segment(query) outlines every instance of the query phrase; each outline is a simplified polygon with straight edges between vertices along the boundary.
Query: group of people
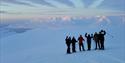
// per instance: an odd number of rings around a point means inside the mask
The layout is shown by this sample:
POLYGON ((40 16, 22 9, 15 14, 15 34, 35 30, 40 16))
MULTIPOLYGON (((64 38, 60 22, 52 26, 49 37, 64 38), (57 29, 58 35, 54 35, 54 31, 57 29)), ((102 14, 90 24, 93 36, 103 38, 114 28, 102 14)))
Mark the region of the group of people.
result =
MULTIPOLYGON (((87 33, 85 33, 85 36, 87 40, 87 44, 88 50, 91 50, 91 39, 93 38, 94 41, 96 46, 95 45, 95 50, 99 49, 100 50, 104 50, 104 43, 105 37, 103 36, 107 33, 106 32, 105 30, 100 30, 102 31, 97 32, 99 33, 95 32, 94 35, 92 33, 91 35, 87 33)), ((83 43, 85 40, 81 34, 76 41, 76 39, 73 35, 72 39, 70 36, 66 36, 66 39, 65 39, 67 47, 67 54, 70 54, 71 53, 70 48, 72 45, 72 51, 73 53, 76 52, 76 45, 75 45, 78 41, 79 45, 79 51, 83 51, 81 50, 85 51, 84 47, 84 43, 83 43)))

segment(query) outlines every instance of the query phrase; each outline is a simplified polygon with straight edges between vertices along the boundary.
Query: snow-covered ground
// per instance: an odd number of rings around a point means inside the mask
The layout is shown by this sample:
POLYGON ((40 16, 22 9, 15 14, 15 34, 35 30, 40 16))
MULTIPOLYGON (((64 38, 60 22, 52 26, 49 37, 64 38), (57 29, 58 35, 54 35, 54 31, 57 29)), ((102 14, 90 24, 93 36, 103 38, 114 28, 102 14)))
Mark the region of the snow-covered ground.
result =
MULTIPOLYGON (((89 24, 94 25, 85 21, 86 25, 81 23, 84 23, 80 21, 80 23, 78 21, 74 21, 74 23, 70 24, 72 23, 58 23, 60 25, 55 25, 57 23, 51 24, 48 25, 52 25, 48 28, 46 28, 41 25, 43 27, 41 27, 34 29, 21 33, 12 35, 7 37, 1 38, 0 39, 0 63, 125 63, 125 49, 124 51, 125 45, 125 23, 116 20, 120 20, 117 18, 113 18, 114 20, 109 24, 101 23, 98 25, 90 26, 86 26, 89 24), (95 44, 94 46, 94 41, 92 41, 92 50, 90 51, 85 51, 79 52, 78 48, 78 44, 76 44, 77 53, 70 54, 66 54, 65 35, 75 36, 77 39, 80 33, 81 34, 84 36, 85 32, 93 33, 97 31, 98 32, 102 28, 106 30, 108 34, 104 37, 106 37, 105 44, 105 50, 94 50, 95 44), (104 26, 99 27, 100 24, 104 26), (72 25, 74 26, 72 29, 72 25), (78 26, 75 25, 79 24, 78 26), (57 28, 55 27, 57 26, 57 28), (113 38, 112 36, 113 34, 113 38), (65 27, 62 27, 63 26, 65 27), (60 28, 62 29, 59 29, 60 28)), ((86 50, 87 48, 86 41, 84 42, 85 48, 86 50)))

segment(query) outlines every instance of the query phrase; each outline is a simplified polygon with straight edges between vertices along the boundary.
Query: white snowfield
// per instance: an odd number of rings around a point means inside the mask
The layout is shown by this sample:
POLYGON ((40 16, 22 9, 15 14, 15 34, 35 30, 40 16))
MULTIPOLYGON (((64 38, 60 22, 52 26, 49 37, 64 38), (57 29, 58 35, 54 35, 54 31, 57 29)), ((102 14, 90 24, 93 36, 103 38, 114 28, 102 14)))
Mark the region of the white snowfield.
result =
MULTIPOLYGON (((35 30, 28 31, 24 33, 18 34, 11 36, 10 36, 0 39, 0 63, 125 63, 125 42, 122 38, 121 40, 117 39, 119 37, 110 38, 112 37, 106 35, 105 48, 107 49, 103 50, 94 50, 94 43, 92 40, 92 50, 90 51, 85 51, 79 52, 78 48, 78 44, 76 44, 77 53, 67 54, 66 53, 65 36, 66 36, 65 32, 60 30, 58 31, 47 30, 41 29, 33 29, 35 30), (107 37, 111 37, 109 38, 107 37)), ((85 40, 84 45, 85 49, 87 49, 86 42, 85 40)))
MULTIPOLYGON (((109 24, 107 25, 105 22, 101 24, 105 26, 104 27, 100 27, 99 25, 90 26, 95 22, 91 21, 74 21, 76 24, 69 23, 66 25, 61 24, 60 22, 55 24, 63 26, 62 27, 62 29, 56 29, 56 26, 54 26, 54 29, 50 27, 50 30, 49 28, 45 28, 44 25, 39 25, 44 27, 37 28, 32 30, 29 30, 23 33, 20 33, 9 36, 2 38, 0 38, 0 63, 125 63, 125 26, 125 22, 122 23, 119 18, 112 18, 112 22, 109 24), (84 38, 85 38, 84 35, 86 32, 90 33, 99 32, 102 28, 106 30, 107 34, 105 36, 105 50, 94 50, 95 46, 95 44, 93 40, 91 45, 92 47, 90 51, 87 51, 87 47, 86 38, 84 44, 86 51, 84 51, 80 52, 78 48, 78 43, 76 43, 76 53, 68 54, 66 54, 66 50, 67 48, 65 43, 65 39, 66 35, 75 36, 76 40, 78 38, 79 34, 82 34, 84 38), (72 25, 76 28, 71 27, 68 25, 72 25)), ((23 25, 22 23, 21 25, 23 25)))

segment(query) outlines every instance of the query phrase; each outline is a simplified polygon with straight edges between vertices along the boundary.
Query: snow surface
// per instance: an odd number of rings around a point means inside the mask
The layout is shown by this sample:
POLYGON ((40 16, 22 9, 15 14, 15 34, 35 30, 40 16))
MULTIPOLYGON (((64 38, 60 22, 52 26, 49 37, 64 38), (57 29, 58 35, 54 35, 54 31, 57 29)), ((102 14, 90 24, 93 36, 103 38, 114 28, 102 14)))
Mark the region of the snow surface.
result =
MULTIPOLYGON (((108 33, 106 36, 105 46, 106 50, 94 50, 95 46, 94 45, 94 41, 92 41, 92 50, 90 51, 85 51, 79 52, 78 48, 78 44, 76 44, 77 53, 70 54, 66 54, 65 36, 68 35, 74 36, 77 38, 81 33, 84 37, 85 32, 87 32, 92 33, 96 31, 98 32, 100 29, 97 24, 94 29, 92 28, 84 28, 86 25, 81 29, 76 28, 74 29, 60 29, 58 30, 46 28, 38 28, 21 33, 6 37, 2 38, 0 38, 0 63, 125 63, 125 49, 124 51, 125 45, 125 38, 124 40, 125 34, 125 28, 124 30, 125 24, 117 21, 116 23, 115 20, 112 24, 112 25, 105 26, 104 28, 108 33), (111 36, 112 34, 113 36, 113 37, 111 36), (116 25, 117 24, 119 25, 116 25)), ((85 45, 85 49, 87 49, 87 45, 85 40, 84 45, 85 45)), ((81 28, 81 25, 80 26, 81 28)))

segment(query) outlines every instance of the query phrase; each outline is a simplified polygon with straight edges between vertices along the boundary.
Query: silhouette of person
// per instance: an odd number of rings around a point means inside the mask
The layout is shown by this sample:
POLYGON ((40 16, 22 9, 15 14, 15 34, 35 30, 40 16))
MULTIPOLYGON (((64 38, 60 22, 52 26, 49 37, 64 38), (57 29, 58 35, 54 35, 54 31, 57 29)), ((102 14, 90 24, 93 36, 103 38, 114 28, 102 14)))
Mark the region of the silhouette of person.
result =
POLYGON ((72 42, 72 52, 76 52, 75 47, 76 49, 75 44, 77 42, 74 36, 73 35, 72 42))
POLYGON ((106 31, 105 30, 101 30, 99 33, 99 41, 101 44, 101 49, 104 50, 104 40, 105 40, 104 36, 106 33, 106 31))
POLYGON ((71 38, 71 37, 66 36, 66 39, 65 39, 67 47, 67 54, 70 54, 71 53, 70 50, 71 38))
POLYGON ((87 39, 88 50, 91 50, 91 43, 92 33, 90 37, 90 34, 87 34, 86 32, 85 36, 87 39))
POLYGON ((85 41, 83 37, 82 36, 81 34, 78 38, 79 44, 79 49, 81 52, 81 47, 83 51, 85 51, 83 41, 85 41))
POLYGON ((100 45, 99 38, 99 34, 96 32, 95 32, 93 37, 93 41, 94 40, 96 45, 95 49, 96 51, 98 47, 100 50, 100 45))

